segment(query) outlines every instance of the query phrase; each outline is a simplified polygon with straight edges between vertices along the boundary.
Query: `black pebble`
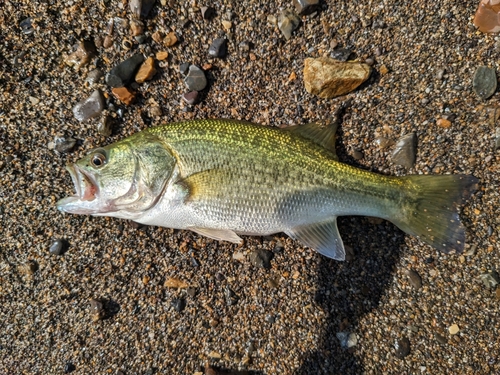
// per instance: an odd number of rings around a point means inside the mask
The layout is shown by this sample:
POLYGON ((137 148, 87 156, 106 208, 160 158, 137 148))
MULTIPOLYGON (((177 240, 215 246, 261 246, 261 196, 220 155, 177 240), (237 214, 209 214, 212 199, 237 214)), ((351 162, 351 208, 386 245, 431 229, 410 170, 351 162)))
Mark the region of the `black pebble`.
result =
POLYGON ((70 362, 69 362, 65 364, 64 371, 65 374, 68 374, 76 370, 75 366, 70 362))
POLYGON ((220 58, 224 57, 227 53, 227 40, 223 38, 218 38, 214 40, 209 48, 209 49, 208 53, 210 57, 219 58, 220 58))
POLYGON ((252 251, 249 255, 249 257, 250 263, 256 267, 261 268, 267 268, 267 269, 271 267, 271 263, 270 262, 274 256, 273 252, 265 250, 260 249, 252 251))
POLYGON ((406 357, 410 352, 410 342, 408 338, 404 337, 397 341, 396 342, 395 346, 396 352, 396 357, 400 359, 402 359, 406 357))
POLYGON ((68 241, 64 239, 56 239, 51 245, 49 249, 49 252, 53 255, 62 255, 66 252, 70 245, 68 241))
POLYGON ((185 299, 181 298, 177 298, 172 301, 172 305, 177 312, 181 312, 185 309, 186 305, 186 303, 185 299))

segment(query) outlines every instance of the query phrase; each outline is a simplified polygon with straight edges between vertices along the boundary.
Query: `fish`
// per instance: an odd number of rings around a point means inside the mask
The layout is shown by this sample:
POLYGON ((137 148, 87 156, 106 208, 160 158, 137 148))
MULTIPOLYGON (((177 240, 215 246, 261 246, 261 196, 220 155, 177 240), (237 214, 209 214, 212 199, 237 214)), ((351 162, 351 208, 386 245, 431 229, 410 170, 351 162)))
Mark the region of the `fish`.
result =
POLYGON ((231 119, 200 119, 173 123, 148 128, 112 144, 94 149, 75 163, 66 165, 77 193, 57 201, 57 208, 65 213, 112 217, 131 220, 143 224, 191 231, 216 240, 242 244, 242 235, 261 236, 283 233, 327 257, 341 261, 345 259, 345 248, 337 227, 337 217, 349 215, 371 216, 388 220, 405 232, 446 253, 463 251, 465 243, 465 228, 460 220, 459 209, 478 188, 478 179, 469 174, 389 176, 375 173, 340 162, 335 152, 335 135, 339 121, 319 122, 285 128, 280 128, 231 119))

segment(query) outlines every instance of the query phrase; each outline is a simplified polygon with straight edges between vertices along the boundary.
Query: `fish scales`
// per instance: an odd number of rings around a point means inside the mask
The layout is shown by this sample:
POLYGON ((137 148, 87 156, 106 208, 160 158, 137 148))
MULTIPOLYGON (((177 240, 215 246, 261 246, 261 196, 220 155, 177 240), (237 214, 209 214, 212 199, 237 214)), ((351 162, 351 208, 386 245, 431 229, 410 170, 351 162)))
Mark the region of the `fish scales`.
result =
POLYGON ((458 214, 458 208, 477 189, 477 179, 472 176, 460 175, 391 177, 377 174, 338 162, 332 145, 327 142, 335 141, 335 125, 309 124, 284 130, 241 121, 210 119, 179 122, 147 129, 118 142, 92 151, 85 157, 67 168, 75 184, 76 194, 58 201, 58 208, 64 212, 131 219, 144 224, 192 230, 215 239, 241 243, 240 234, 263 235, 284 232, 304 244, 331 258, 343 260, 346 252, 336 225, 336 217, 346 215, 363 215, 380 217, 391 221, 406 232, 445 252, 464 249, 465 231, 458 214))

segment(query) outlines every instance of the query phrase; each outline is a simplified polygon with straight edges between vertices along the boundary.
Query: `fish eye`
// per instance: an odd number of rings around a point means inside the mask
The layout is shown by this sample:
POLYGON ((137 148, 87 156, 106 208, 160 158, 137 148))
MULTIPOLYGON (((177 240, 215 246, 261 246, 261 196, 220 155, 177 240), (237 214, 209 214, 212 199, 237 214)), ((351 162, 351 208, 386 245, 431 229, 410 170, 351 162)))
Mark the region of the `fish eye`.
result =
POLYGON ((91 158, 91 162, 92 166, 96 168, 100 168, 106 164, 107 160, 107 158, 104 150, 98 150, 93 154, 91 158))

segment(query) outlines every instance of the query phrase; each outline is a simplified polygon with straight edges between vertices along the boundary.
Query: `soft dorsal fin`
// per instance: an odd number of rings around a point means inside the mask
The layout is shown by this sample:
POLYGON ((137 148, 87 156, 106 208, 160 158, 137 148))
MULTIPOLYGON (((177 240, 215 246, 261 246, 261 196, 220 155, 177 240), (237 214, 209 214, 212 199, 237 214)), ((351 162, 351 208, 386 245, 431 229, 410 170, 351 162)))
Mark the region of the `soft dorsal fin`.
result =
POLYGON ((286 234, 307 246, 330 258, 341 261, 345 260, 345 249, 337 227, 337 217, 333 217, 327 221, 296 227, 286 231, 286 234))
POLYGON ((285 128, 285 130, 290 131, 301 136, 302 137, 308 139, 317 144, 328 150, 334 154, 336 159, 335 141, 336 139, 336 133, 338 125, 338 121, 332 121, 329 123, 310 123, 305 125, 301 125, 285 128))

